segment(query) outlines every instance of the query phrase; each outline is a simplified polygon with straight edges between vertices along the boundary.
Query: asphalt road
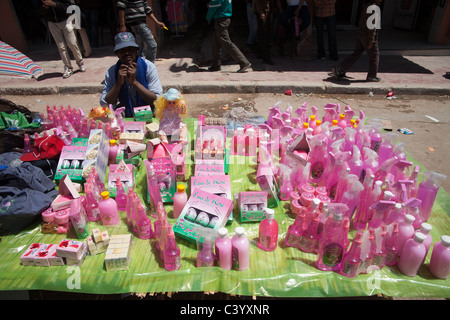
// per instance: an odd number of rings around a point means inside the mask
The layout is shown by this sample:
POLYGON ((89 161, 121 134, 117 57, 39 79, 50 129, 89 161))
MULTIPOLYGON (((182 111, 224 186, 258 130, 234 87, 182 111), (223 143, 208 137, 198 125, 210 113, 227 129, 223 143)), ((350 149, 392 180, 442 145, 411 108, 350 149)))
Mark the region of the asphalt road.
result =
MULTIPOLYGON (((329 95, 307 94, 292 92, 292 95, 287 95, 283 92, 270 94, 190 94, 184 95, 188 108, 188 117, 196 117, 200 113, 218 117, 226 115, 233 117, 240 115, 248 116, 255 115, 267 117, 269 108, 280 102, 280 108, 285 111, 289 104, 294 110, 306 102, 309 107, 316 106, 319 110, 319 115, 323 115, 323 107, 328 103, 339 103, 342 109, 348 105, 358 114, 360 110, 364 111, 367 118, 379 118, 391 121, 393 132, 398 129, 407 128, 415 133, 410 135, 399 133, 399 141, 405 142, 407 152, 428 170, 444 173, 448 177, 442 186, 445 191, 450 192, 450 96, 395 96, 390 100, 384 95, 377 95, 371 96, 369 92, 365 95, 329 95)), ((68 95, 16 96, 1 96, 34 111, 45 112, 47 105, 80 107, 86 114, 91 108, 99 105, 99 94, 68 95)))

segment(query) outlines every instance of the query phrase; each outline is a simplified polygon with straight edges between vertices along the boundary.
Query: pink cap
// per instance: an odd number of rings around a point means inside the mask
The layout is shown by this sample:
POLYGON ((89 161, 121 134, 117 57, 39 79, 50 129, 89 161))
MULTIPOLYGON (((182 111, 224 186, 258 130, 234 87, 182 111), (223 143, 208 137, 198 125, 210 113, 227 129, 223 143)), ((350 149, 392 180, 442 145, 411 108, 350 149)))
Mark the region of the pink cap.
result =
POLYGON ((310 206, 312 202, 315 197, 314 194, 306 192, 303 192, 301 196, 301 204, 306 207, 310 206))
POLYGON ((315 192, 315 188, 312 185, 308 184, 304 184, 301 188, 301 193, 305 193, 304 192, 313 194, 313 196, 315 192))
POLYGON ((316 196, 321 195, 323 195, 328 196, 328 192, 326 187, 324 186, 320 186, 316 188, 315 191, 316 196))

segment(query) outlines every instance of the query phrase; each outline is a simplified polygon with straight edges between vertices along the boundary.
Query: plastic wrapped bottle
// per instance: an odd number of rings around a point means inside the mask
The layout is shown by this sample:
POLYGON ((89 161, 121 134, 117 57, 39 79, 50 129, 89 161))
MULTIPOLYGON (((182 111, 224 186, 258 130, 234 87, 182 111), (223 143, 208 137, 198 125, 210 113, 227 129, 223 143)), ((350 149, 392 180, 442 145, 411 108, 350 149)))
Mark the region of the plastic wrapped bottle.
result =
POLYGON ((97 221, 101 219, 100 212, 98 207, 98 203, 93 194, 91 189, 91 185, 87 183, 84 185, 85 191, 86 200, 85 209, 87 214, 90 221, 97 221))
POLYGON ((404 274, 408 276, 413 277, 417 275, 418 271, 424 260, 426 255, 426 249, 423 243, 426 238, 424 234, 420 232, 416 232, 413 238, 408 239, 405 243, 400 256, 398 263, 398 267, 400 271, 404 274))
POLYGON ((260 222, 259 229, 259 235, 257 245, 260 248, 266 251, 274 251, 277 247, 279 229, 277 221, 274 218, 274 210, 269 208, 264 208, 265 216, 264 220, 260 222))
POLYGON ((450 269, 450 236, 445 235, 441 237, 441 241, 437 242, 434 244, 432 253, 429 265, 429 268, 432 274, 437 278, 443 279, 447 279, 449 275, 450 269))

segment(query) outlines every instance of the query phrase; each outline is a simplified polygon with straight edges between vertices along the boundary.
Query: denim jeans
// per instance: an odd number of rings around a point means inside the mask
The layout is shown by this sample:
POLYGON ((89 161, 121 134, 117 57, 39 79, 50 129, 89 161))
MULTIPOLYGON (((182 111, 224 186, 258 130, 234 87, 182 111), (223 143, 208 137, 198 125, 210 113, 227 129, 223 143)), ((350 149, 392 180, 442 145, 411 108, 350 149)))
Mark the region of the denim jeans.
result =
POLYGON ((157 44, 152 33, 148 27, 146 23, 141 23, 139 24, 130 26, 130 27, 136 38, 136 41, 140 48, 139 51, 139 55, 154 63, 156 58, 157 50, 157 44))

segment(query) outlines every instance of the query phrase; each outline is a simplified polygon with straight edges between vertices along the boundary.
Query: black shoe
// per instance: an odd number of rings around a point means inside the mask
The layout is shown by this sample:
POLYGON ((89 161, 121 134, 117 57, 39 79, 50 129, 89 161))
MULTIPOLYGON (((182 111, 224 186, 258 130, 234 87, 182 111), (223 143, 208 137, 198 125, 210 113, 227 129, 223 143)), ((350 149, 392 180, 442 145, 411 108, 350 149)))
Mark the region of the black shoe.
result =
POLYGON ((333 67, 332 69, 332 73, 334 77, 336 80, 340 80, 341 78, 346 76, 345 72, 343 72, 338 69, 338 67, 333 67))
POLYGON ((377 77, 367 77, 366 80, 368 82, 380 82, 381 80, 381 78, 377 77))
POLYGON ((221 70, 221 66, 210 66, 208 69, 208 71, 215 72, 215 71, 219 71, 221 70))
POLYGON ((247 65, 241 66, 241 67, 238 71, 237 69, 237 73, 243 73, 247 72, 247 71, 251 66, 251 65, 249 62, 247 65))

